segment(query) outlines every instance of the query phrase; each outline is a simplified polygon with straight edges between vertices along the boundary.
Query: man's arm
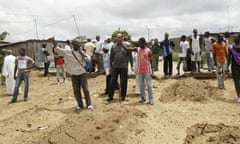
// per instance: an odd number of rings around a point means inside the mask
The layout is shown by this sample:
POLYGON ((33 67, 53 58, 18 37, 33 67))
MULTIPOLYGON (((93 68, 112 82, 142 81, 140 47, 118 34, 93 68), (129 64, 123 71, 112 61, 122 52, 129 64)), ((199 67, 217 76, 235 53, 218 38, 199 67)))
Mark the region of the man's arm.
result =
MULTIPOLYGON (((152 63, 152 52, 149 48, 149 55, 148 56, 150 61, 151 67, 153 66, 152 63)), ((152 69, 152 74, 154 74, 154 71, 152 69)))
POLYGON ((131 52, 128 52, 129 60, 132 70, 133 68, 133 57, 131 52))
POLYGON ((230 51, 229 53, 230 49, 225 45, 225 54, 227 61, 228 64, 228 58, 230 51))
POLYGON ((114 53, 114 49, 113 51, 114 48, 111 49, 110 58, 110 68, 112 68, 112 64, 114 59, 115 54, 114 53))
POLYGON ((231 63, 232 54, 230 48, 229 50, 229 54, 227 58, 227 72, 229 72, 229 67, 231 63))
POLYGON ((216 60, 216 55, 215 44, 213 44, 211 51, 213 55, 213 59, 216 60))
POLYGON ((200 56, 202 52, 202 37, 200 35, 199 42, 200 52, 200 56))
POLYGON ((16 80, 16 77, 18 76, 16 76, 18 64, 17 62, 17 58, 15 61, 14 74, 14 80, 16 80))
POLYGON ((192 43, 192 38, 190 38, 189 43, 190 51, 193 56, 192 43))
POLYGON ((129 48, 127 47, 122 43, 119 44, 127 51, 133 51, 137 52, 137 48, 135 47, 129 48))
POLYGON ((171 42, 171 45, 173 50, 175 50, 175 44, 172 40, 171 42))
POLYGON ((50 37, 52 38, 48 38, 49 41, 53 43, 53 45, 52 49, 53 47, 52 51, 57 52, 61 55, 63 56, 67 55, 65 53, 69 50, 67 50, 57 47, 57 43, 54 37, 50 37))

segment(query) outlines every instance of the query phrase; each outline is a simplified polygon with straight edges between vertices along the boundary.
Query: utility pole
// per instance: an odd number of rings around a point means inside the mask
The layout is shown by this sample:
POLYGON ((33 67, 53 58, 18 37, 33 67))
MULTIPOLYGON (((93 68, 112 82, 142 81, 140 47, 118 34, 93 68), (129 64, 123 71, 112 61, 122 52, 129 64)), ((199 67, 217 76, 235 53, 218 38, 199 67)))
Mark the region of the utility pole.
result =
POLYGON ((37 21, 38 20, 34 19, 35 25, 36 34, 36 38, 39 39, 38 32, 37 21))
POLYGON ((232 26, 230 27, 231 31, 229 32, 234 32, 234 29, 239 27, 237 26, 232 26))
POLYGON ((147 31, 148 37, 148 41, 150 41, 150 28, 148 28, 147 31))
POLYGON ((78 25, 74 14, 73 17, 77 31, 79 37, 80 35, 80 33, 78 25))
POLYGON ((230 32, 230 8, 228 4, 227 7, 227 15, 228 19, 227 17, 228 21, 228 32, 230 32))

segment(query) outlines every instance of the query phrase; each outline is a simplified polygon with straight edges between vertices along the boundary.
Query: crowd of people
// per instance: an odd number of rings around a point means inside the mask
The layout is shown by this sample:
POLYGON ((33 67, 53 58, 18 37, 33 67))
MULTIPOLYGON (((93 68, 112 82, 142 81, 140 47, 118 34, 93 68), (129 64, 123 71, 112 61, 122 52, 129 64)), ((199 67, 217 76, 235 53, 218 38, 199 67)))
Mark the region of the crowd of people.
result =
MULTIPOLYGON (((140 103, 146 103, 145 82, 148 89, 148 104, 154 105, 154 98, 152 82, 152 76, 155 71, 159 71, 159 57, 162 56, 164 62, 163 67, 164 77, 171 77, 173 74, 173 52, 178 52, 177 75, 180 75, 180 71, 181 63, 183 63, 183 71, 188 71, 200 73, 201 71, 202 52, 205 51, 207 60, 208 72, 216 71, 219 89, 225 89, 224 82, 226 72, 229 72, 229 67, 231 63, 231 70, 238 98, 236 102, 240 102, 240 35, 234 36, 232 45, 229 44, 228 37, 218 33, 217 40, 210 36, 210 32, 205 32, 202 38, 198 33, 198 29, 193 29, 193 35, 189 37, 182 35, 179 44, 179 48, 176 48, 176 44, 170 39, 168 33, 164 33, 164 40, 159 42, 159 39, 154 39, 152 43, 147 43, 144 37, 139 38, 137 42, 130 41, 128 36, 123 35, 119 33, 114 39, 107 38, 104 42, 100 40, 100 36, 96 36, 96 41, 94 42, 89 38, 85 44, 83 44, 77 40, 70 41, 63 47, 57 44, 54 37, 48 39, 49 42, 52 42, 54 59, 57 72, 56 77, 57 84, 60 85, 60 73, 62 73, 63 83, 66 81, 66 71, 71 77, 73 92, 77 102, 76 110, 84 109, 84 104, 82 100, 81 88, 83 91, 87 109, 93 109, 91 100, 87 78, 87 73, 97 72, 101 74, 105 73, 106 77, 106 86, 104 94, 108 96, 107 102, 114 102, 114 91, 119 90, 119 101, 126 101, 128 82, 128 77, 129 71, 134 71, 136 78, 136 94, 140 96, 140 103)), ((28 101, 29 77, 30 70, 35 67, 35 63, 32 58, 26 56, 25 48, 20 48, 18 57, 13 56, 10 50, 7 51, 7 55, 4 59, 4 63, 2 73, 6 80, 6 94, 13 96, 10 103, 16 102, 22 80, 25 82, 24 95, 24 101, 28 101)), ((48 70, 50 63, 48 58, 50 53, 46 48, 46 44, 42 44, 40 51, 40 58, 44 65, 44 76, 48 76, 48 70)))

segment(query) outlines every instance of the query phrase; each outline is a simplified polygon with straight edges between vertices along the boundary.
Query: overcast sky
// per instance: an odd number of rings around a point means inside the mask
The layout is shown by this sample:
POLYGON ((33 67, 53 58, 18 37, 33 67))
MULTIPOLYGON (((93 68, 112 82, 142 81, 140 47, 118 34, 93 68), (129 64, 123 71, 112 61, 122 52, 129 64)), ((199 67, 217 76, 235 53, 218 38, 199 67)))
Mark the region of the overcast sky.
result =
POLYGON ((186 0, 182 1, 178 0, 124 0, 117 1, 111 0, 43 0, 0 0, 0 32, 5 31, 10 33, 6 40, 12 42, 37 38, 36 25, 37 23, 38 35, 39 39, 45 39, 51 36, 55 36, 56 38, 61 40, 72 39, 78 35, 78 31, 74 21, 73 15, 75 15, 80 35, 85 35, 93 39, 96 35, 100 35, 102 39, 104 39, 111 36, 112 32, 118 29, 127 30, 134 39, 144 36, 146 39, 151 38, 158 38, 162 39, 164 32, 169 32, 171 37, 176 37, 184 34, 188 35, 192 33, 192 28, 197 28, 201 34, 205 31, 215 32, 227 31, 229 25, 231 30, 236 31, 240 31, 240 14, 239 10, 240 0, 186 0))

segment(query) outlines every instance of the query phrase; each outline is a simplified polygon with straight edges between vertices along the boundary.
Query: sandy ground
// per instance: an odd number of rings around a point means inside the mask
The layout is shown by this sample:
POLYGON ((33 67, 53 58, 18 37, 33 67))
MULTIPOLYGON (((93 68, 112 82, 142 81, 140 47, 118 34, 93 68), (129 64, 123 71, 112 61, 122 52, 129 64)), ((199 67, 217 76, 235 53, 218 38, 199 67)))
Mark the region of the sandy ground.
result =
MULTIPOLYGON (((102 95, 105 87, 105 76, 100 76, 89 79, 89 84, 90 92, 94 109, 90 110, 84 109, 79 112, 75 111, 76 102, 73 96, 70 78, 66 84, 57 85, 54 75, 49 79, 42 77, 40 71, 32 71, 30 79, 29 101, 23 102, 23 94, 19 95, 18 102, 10 105, 8 103, 12 97, 4 95, 5 87, 0 87, 0 144, 100 144, 206 144, 223 144, 227 143, 236 144, 240 144, 240 104, 236 103, 236 96, 232 79, 225 80, 226 90, 220 90, 216 88, 217 84, 216 80, 198 80, 190 78, 153 80, 154 90, 154 105, 152 106, 147 103, 139 103, 140 98, 135 95, 135 79, 129 79, 127 97, 127 101, 121 102, 118 101, 118 94, 116 91, 114 102, 110 104, 106 102, 107 97, 102 95)), ((157 77, 163 74, 156 73, 157 77)))

